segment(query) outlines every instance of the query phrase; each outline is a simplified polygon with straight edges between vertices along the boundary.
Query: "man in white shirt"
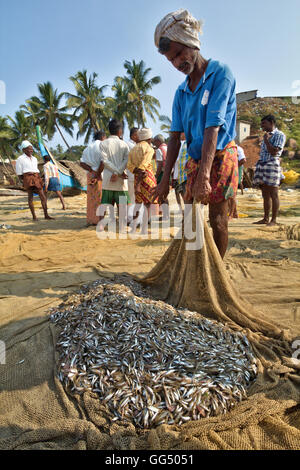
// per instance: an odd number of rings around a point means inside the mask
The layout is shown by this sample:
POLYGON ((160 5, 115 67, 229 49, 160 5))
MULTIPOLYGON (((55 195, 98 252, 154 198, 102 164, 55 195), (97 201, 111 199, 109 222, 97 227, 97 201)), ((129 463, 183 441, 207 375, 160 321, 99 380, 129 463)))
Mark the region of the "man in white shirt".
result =
POLYGON ((38 167, 38 163, 37 158, 33 156, 33 147, 29 141, 26 140, 21 143, 21 149, 24 153, 16 159, 16 171, 17 175, 22 179, 23 185, 25 189, 28 193, 28 204, 34 221, 38 220, 35 213, 33 202, 33 194, 36 193, 39 195, 44 213, 44 217, 49 220, 54 218, 49 216, 47 208, 47 202, 46 197, 43 190, 43 184, 38 167))
POLYGON ((100 150, 100 142, 106 139, 106 135, 104 131, 97 131, 94 135, 94 142, 87 147, 85 149, 80 160, 80 166, 87 171, 87 211, 86 215, 87 221, 87 226, 97 225, 99 221, 99 217, 97 215, 97 209, 101 203, 102 189, 102 172, 104 167, 100 150))
MULTIPOLYGON (((123 123, 114 119, 109 122, 109 129, 110 135, 107 139, 100 143, 100 152, 104 166, 103 175, 102 190, 101 213, 98 226, 98 231, 104 231, 104 226, 102 222, 105 215, 106 206, 117 204, 117 206, 119 211, 119 204, 130 203, 130 200, 128 192, 128 178, 125 172, 128 160, 129 149, 127 144, 122 140, 123 132, 123 123)), ((120 226, 126 221, 120 220, 120 226)))
POLYGON ((80 166, 91 174, 90 176, 93 178, 99 178, 103 169, 103 165, 101 166, 102 157, 100 151, 100 142, 106 139, 106 135, 104 131, 97 131, 94 136, 94 142, 87 147, 85 149, 80 160, 80 166))

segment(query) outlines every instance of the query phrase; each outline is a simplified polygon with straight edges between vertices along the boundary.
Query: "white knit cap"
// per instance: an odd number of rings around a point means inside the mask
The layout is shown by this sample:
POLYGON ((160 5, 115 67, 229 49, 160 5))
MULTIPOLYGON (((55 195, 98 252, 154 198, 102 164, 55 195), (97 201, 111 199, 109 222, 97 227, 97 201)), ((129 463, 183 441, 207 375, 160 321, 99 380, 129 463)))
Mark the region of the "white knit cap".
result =
POLYGON ((152 137, 152 130, 149 128, 142 128, 137 131, 137 134, 140 141, 145 140, 151 139, 152 137))
POLYGON ((195 48, 200 50, 200 41, 198 35, 202 33, 202 26, 203 22, 194 18, 188 10, 180 9, 166 15, 158 24, 155 31, 154 40, 156 47, 159 47, 159 42, 162 37, 167 37, 172 41, 177 42, 191 48, 195 48))
POLYGON ((22 150, 30 146, 32 146, 32 145, 28 140, 24 140, 22 143, 20 149, 21 147, 21 151, 22 150))

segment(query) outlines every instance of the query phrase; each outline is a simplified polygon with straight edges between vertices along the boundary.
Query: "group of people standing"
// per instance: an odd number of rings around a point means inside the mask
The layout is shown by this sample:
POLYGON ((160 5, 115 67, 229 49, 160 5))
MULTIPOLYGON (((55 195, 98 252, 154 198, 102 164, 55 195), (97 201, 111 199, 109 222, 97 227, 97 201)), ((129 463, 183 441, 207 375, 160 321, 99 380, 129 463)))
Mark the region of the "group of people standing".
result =
MULTIPOLYGON (((81 167, 87 170, 87 225, 98 225, 99 232, 104 230, 103 220, 108 206, 111 212, 110 217, 114 217, 114 205, 119 209, 120 201, 127 206, 126 221, 119 218, 119 222, 127 225, 131 224, 132 231, 135 231, 143 208, 143 214, 141 228, 143 234, 147 233, 149 221, 157 204, 157 200, 153 199, 153 191, 163 176, 167 152, 167 146, 162 135, 153 136, 150 128, 139 129, 135 127, 130 130, 130 139, 127 143, 123 139, 123 124, 116 119, 112 119, 109 123, 109 134, 108 138, 103 131, 96 132, 94 137, 95 141, 85 149, 80 161, 81 167)), ((169 217, 167 197, 163 202, 162 207, 164 220, 169 217)))
MULTIPOLYGON (((178 88, 173 99, 171 129, 167 147, 162 136, 152 137, 151 128, 131 129, 129 143, 123 141, 123 124, 113 118, 109 123, 109 137, 100 132, 95 135, 95 142, 85 149, 81 159, 81 166, 88 171, 87 210, 87 224, 97 224, 100 231, 104 229, 104 218, 107 207, 120 206, 120 201, 130 209, 123 224, 131 223, 135 231, 142 204, 145 209, 141 233, 146 233, 152 204, 167 208, 162 217, 169 218, 168 197, 170 186, 174 187, 178 204, 182 207, 182 199, 187 203, 200 202, 209 206, 209 219, 215 243, 223 259, 228 243, 228 218, 236 216, 236 194, 245 158, 235 141, 236 129, 236 81, 228 66, 216 60, 204 58, 200 53, 200 41, 201 23, 186 10, 181 9, 166 15, 155 28, 154 41, 158 51, 178 70, 187 76, 178 88), (152 164, 156 158, 156 171, 152 164)), ((275 119, 271 114, 262 118, 261 125, 265 133, 254 177, 254 184, 261 188, 264 202, 264 218, 256 223, 275 225, 279 206, 278 188, 282 177, 280 158, 285 142, 285 135, 277 129, 275 119)), ((32 196, 33 189, 38 190, 46 218, 48 218, 46 200, 38 174, 37 166, 32 157, 32 147, 22 144, 24 153, 17 161, 17 174, 23 175, 24 187, 28 189, 30 210, 35 218, 32 196)))
POLYGON ((24 189, 27 190, 28 196, 28 204, 34 221, 38 220, 35 212, 33 200, 35 194, 39 195, 44 213, 45 219, 51 220, 54 218, 49 216, 47 205, 47 198, 48 192, 52 191, 56 193, 60 200, 62 205, 62 209, 65 210, 65 204, 60 185, 58 169, 51 161, 50 156, 44 156, 44 181, 41 177, 37 158, 33 156, 34 149, 32 145, 28 140, 24 140, 21 144, 22 155, 20 155, 16 161, 16 173, 22 181, 24 189))

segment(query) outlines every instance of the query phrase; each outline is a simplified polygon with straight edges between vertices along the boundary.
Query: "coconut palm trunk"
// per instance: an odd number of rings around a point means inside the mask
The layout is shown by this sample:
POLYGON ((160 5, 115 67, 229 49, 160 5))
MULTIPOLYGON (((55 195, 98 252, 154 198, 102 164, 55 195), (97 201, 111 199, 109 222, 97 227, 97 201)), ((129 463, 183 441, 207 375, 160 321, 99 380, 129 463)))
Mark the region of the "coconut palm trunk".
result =
POLYGON ((64 137, 59 127, 55 121, 55 126, 58 131, 60 134, 64 142, 68 148, 70 151, 71 149, 64 137))

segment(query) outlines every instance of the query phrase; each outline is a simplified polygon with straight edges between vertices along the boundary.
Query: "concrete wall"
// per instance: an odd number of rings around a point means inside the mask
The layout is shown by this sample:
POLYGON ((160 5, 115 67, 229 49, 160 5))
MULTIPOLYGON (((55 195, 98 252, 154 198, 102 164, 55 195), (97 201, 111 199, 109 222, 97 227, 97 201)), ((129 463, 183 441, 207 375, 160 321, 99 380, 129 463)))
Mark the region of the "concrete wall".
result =
POLYGON ((253 100, 253 99, 257 98, 257 91, 259 90, 253 90, 251 91, 244 92, 238 93, 236 94, 236 98, 237 104, 239 104, 245 101, 253 100))
POLYGON ((236 128, 236 135, 237 133, 236 141, 238 144, 242 142, 244 139, 250 135, 250 131, 251 127, 250 123, 249 123, 242 121, 237 121, 236 128))

